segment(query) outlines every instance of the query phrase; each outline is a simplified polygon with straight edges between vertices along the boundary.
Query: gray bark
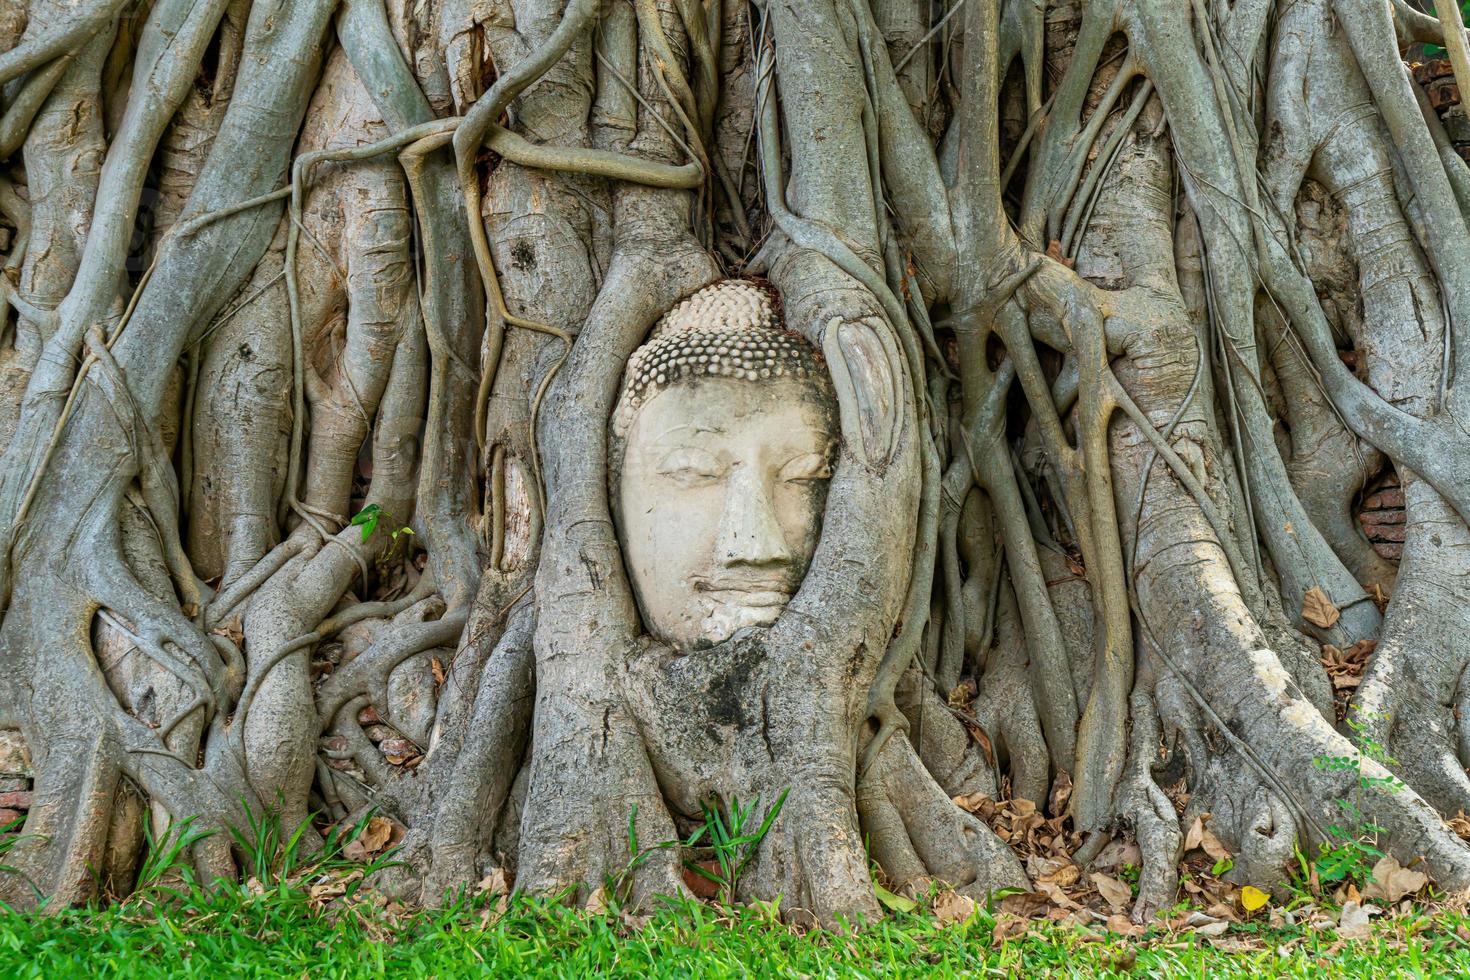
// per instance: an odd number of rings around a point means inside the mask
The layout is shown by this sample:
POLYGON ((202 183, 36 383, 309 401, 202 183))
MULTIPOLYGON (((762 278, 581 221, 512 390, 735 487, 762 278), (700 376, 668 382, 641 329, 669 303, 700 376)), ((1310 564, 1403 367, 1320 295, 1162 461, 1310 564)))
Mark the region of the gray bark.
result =
MULTIPOLYGON (((379 884, 428 903, 502 866, 523 890, 588 899, 610 886, 632 901, 683 890, 681 848, 634 849, 686 837, 708 807, 786 801, 736 894, 824 924, 881 915, 872 882, 918 894, 937 880, 976 897, 1027 881, 1016 855, 952 797, 1008 794, 1045 806, 1063 779, 1084 863, 1112 836, 1133 834, 1145 855, 1136 919, 1171 904, 1182 826, 1208 811, 1242 881, 1276 883, 1354 797, 1401 861, 1422 857, 1442 887, 1470 885, 1470 852, 1442 818, 1469 808, 1470 460, 1464 375, 1470 368, 1470 173, 1399 57, 1399 45, 1434 39, 1438 23, 1384 3, 971 0, 950 20, 908 0, 760 2, 540 0, 158 0, 141 13, 110 0, 0 4, 0 138, 7 322, 0 362, 0 727, 20 729, 35 762, 35 796, 0 897, 62 904, 132 887, 144 826, 194 816, 217 830, 268 808, 307 837, 374 804, 405 825, 404 862, 379 884), (661 646, 642 625, 609 505, 608 423, 628 357, 674 303, 722 276, 764 276, 779 293, 785 324, 820 352, 838 398, 840 445, 815 556, 777 623, 689 653, 661 646), (1402 561, 1377 553, 1358 524, 1360 497, 1391 466, 1404 489, 1402 561), (1322 650, 1376 644, 1348 716, 1338 724, 1322 650), (1183 775, 1191 802, 1177 811, 1159 781, 1183 775), (1357 793, 1388 766, 1404 788, 1357 793)), ((225 834, 191 855, 206 876, 235 873, 225 834)))

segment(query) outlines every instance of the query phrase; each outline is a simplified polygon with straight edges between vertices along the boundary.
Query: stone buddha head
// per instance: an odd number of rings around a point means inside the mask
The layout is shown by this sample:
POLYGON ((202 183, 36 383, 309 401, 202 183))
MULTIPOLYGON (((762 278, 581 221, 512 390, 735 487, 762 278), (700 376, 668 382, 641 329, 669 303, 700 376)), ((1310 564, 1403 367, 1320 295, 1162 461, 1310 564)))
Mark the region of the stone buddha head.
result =
POLYGON ((773 294, 755 282, 731 279, 706 286, 668 312, 628 362, 610 431, 611 493, 623 554, 646 629, 680 653, 713 646, 745 628, 771 626, 799 587, 818 542, 838 433, 835 399, 825 367, 806 340, 784 329, 773 294))

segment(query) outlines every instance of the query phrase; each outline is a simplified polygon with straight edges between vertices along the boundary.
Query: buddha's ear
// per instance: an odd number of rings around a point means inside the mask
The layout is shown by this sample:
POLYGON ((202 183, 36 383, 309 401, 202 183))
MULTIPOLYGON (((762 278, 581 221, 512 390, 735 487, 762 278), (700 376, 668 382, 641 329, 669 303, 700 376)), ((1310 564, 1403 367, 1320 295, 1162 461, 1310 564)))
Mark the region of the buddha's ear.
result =
POLYGON ((889 327, 880 318, 872 316, 850 321, 836 316, 829 320, 822 338, 823 352, 828 364, 837 398, 844 444, 866 466, 881 472, 889 466, 897 450, 902 406, 902 364, 889 327))

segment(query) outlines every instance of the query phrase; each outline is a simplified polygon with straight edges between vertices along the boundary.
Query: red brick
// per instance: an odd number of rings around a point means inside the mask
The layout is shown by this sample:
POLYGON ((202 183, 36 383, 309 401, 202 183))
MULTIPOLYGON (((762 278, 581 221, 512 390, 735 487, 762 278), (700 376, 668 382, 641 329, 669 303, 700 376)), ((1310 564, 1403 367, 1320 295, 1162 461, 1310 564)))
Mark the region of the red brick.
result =
POLYGON ((1452 80, 1442 79, 1430 85, 1427 90, 1428 99, 1432 107, 1437 110, 1442 110, 1452 105, 1460 104, 1460 94, 1457 86, 1452 80))
POLYGON ((359 710, 357 718, 358 722, 363 725, 375 725, 380 723, 381 719, 374 706, 369 705, 359 710))
POLYGON ((1379 542, 1404 542, 1406 529, 1404 525, 1376 525, 1366 529, 1367 535, 1370 541, 1379 542))
POLYGON ((11 809, 0 809, 0 827, 4 827, 14 821, 21 818, 24 814, 11 809))
POLYGON ((1363 502, 1363 510, 1379 510, 1401 508, 1405 506, 1403 490, 1399 487, 1388 487, 1368 495, 1363 502))
MULTIPOLYGON (((719 885, 685 866, 682 873, 683 879, 686 885, 697 897, 707 899, 716 897, 719 893, 719 885)), ((715 860, 697 862, 701 867, 713 874, 719 874, 720 868, 715 860)))
POLYGON ((1452 77, 1453 71, 1451 63, 1445 59, 1431 59, 1415 66, 1414 71, 1414 77, 1421 84, 1426 85, 1438 78, 1447 77, 1452 77))
POLYGON ((418 750, 411 741, 401 738, 388 738, 379 743, 378 748, 385 756, 409 756, 418 754, 418 750))
POLYGON ((1380 525, 1401 524, 1405 523, 1405 512, 1400 509, 1391 509, 1387 510, 1365 511, 1360 514, 1360 521, 1365 525, 1380 525))
POLYGON ((19 791, 0 794, 0 808, 12 810, 28 810, 32 804, 32 792, 26 791, 19 791))
POLYGON ((1376 542, 1372 544, 1374 549, 1381 557, 1396 561, 1402 557, 1403 544, 1380 542, 1376 542))

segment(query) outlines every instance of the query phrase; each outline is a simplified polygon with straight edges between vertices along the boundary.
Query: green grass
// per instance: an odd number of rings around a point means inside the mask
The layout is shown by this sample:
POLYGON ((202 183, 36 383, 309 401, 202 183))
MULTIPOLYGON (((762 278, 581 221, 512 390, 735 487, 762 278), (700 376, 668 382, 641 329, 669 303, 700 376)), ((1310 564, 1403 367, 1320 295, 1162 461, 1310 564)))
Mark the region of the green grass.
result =
POLYGON ((1330 930, 1276 930, 1244 924, 1215 944, 1189 933, 1159 934, 1135 940, 1077 927, 1038 926, 1025 936, 992 944, 990 919, 982 912, 968 923, 943 927, 924 915, 897 915, 850 938, 822 932, 803 934, 771 924, 753 910, 725 919, 715 908, 691 902, 667 905, 645 922, 630 922, 615 913, 588 916, 540 902, 516 900, 498 917, 484 897, 443 910, 409 913, 368 897, 316 910, 301 889, 281 886, 256 895, 241 887, 152 907, 137 902, 40 916, 0 911, 0 977, 297 977, 600 976, 677 977, 807 976, 1135 976, 1208 977, 1450 976, 1470 973, 1470 944, 1457 937, 1457 928, 1469 935, 1464 914, 1404 915, 1379 925, 1373 940, 1339 942, 1330 930))

